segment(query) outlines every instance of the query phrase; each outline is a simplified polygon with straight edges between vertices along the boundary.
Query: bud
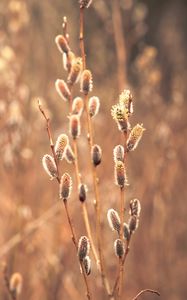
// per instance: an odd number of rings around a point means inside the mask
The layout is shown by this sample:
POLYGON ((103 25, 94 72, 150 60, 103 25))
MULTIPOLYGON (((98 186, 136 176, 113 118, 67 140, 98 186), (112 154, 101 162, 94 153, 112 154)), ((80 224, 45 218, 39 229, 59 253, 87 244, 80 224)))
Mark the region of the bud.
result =
POLYGON ((93 0, 79 0, 80 8, 88 8, 90 5, 92 1, 93 0))
POLYGON ((84 184, 80 184, 79 187, 79 199, 82 203, 83 202, 86 200, 87 192, 87 186, 84 184))
POLYGON ((64 69, 69 72, 70 72, 73 62, 75 58, 75 54, 71 51, 67 52, 69 53, 63 53, 63 56, 62 57, 64 69))
POLYGON ((90 248, 90 244, 88 238, 86 236, 82 236, 79 240, 78 245, 78 256, 80 261, 84 261, 83 260, 89 253, 90 248))
POLYGON ((60 182, 59 191, 59 195, 60 199, 66 200, 67 199, 70 197, 72 186, 72 180, 69 174, 68 173, 64 173, 61 178, 60 182))
POLYGON ((77 115, 81 116, 83 111, 84 105, 83 99, 81 97, 77 97, 75 98, 74 98, 72 106, 72 114, 79 114, 77 115))
POLYGON ((90 275, 91 271, 91 260, 89 256, 86 256, 83 260, 83 264, 85 272, 87 276, 90 275))
POLYGON ((62 35, 58 35, 57 37, 56 35, 55 41, 57 45, 57 47, 61 53, 65 53, 63 52, 68 53, 70 50, 70 48, 65 37, 62 35))
POLYGON ((129 228, 130 232, 133 232, 137 229, 139 224, 139 220, 137 216, 131 216, 128 223, 129 224, 129 228))
POLYGON ((123 225, 123 229, 124 237, 128 242, 130 239, 130 232, 128 224, 124 223, 123 225))
POLYGON ((133 215, 138 217, 140 216, 141 206, 140 201, 138 199, 134 199, 130 201, 130 209, 129 213, 132 217, 133 215))
POLYGON ((121 145, 117 145, 114 149, 113 153, 114 159, 115 164, 118 160, 119 161, 124 162, 124 147, 121 145))
POLYGON ((122 105, 127 109, 128 115, 128 116, 132 114, 133 112, 133 108, 132 95, 130 91, 131 90, 125 90, 120 94, 119 98, 119 102, 121 106, 122 105))
POLYGON ((81 79, 81 85, 80 83, 81 88, 81 92, 85 95, 86 95, 90 92, 92 91, 93 85, 92 74, 89 70, 85 70, 82 72, 81 79))
POLYGON ((99 111, 100 103, 100 101, 98 97, 94 96, 89 99, 89 103, 88 108, 89 106, 89 111, 90 117, 93 117, 97 115, 99 111))
POLYGON ((100 146, 95 144, 95 145, 92 146, 91 155, 92 153, 92 160, 93 164, 95 167, 99 165, 101 163, 102 151, 100 147, 100 146))
POLYGON ((45 154, 42 159, 42 163, 44 168, 47 173, 51 178, 52 179, 57 177, 57 170, 53 157, 47 154, 45 154))
POLYGON ((65 150, 68 144, 69 144, 69 140, 67 135, 65 134, 61 134, 57 139, 55 146, 55 152, 57 160, 62 160, 64 156, 65 150))
POLYGON ((117 105, 112 106, 111 113, 111 114, 113 118, 116 122, 120 131, 127 132, 129 130, 130 126, 129 122, 128 121, 128 112, 126 108, 118 103, 117 105))
POLYGON ((22 285, 23 281, 22 277, 20 273, 13 273, 10 279, 9 287, 12 294, 13 295, 14 295, 16 300, 17 296, 18 295, 21 293, 22 289, 22 285))
POLYGON ((107 218, 109 223, 109 225, 113 231, 116 230, 119 234, 120 230, 120 219, 118 213, 113 209, 109 209, 107 214, 107 218))
POLYGON ((69 117, 70 121, 70 133, 73 138, 74 139, 78 138, 80 135, 80 117, 77 115, 72 115, 69 117))
POLYGON ((145 128, 143 128, 143 124, 137 124, 131 131, 129 137, 127 141, 127 151, 131 151, 135 150, 139 142, 142 137, 143 133, 145 130, 145 128))
POLYGON ((67 145, 66 149, 65 150, 65 158, 68 163, 73 163, 75 160, 75 156, 72 149, 70 145, 67 145))
POLYGON ((117 257, 122 258, 124 254, 125 250, 124 252, 124 245, 122 240, 118 239, 116 239, 114 243, 114 248, 116 256, 119 256, 117 257))
POLYGON ((57 92, 61 98, 65 101, 70 101, 71 97, 71 94, 69 89, 67 85, 64 80, 58 79, 57 79, 55 83, 55 85, 57 92))
POLYGON ((73 64, 72 64, 71 68, 67 81, 68 84, 72 85, 77 82, 79 81, 77 80, 79 80, 82 69, 82 58, 78 57, 73 60, 73 64))
POLYGON ((115 181, 116 185, 120 186, 122 188, 126 185, 128 185, 127 180, 126 172, 124 163, 121 161, 117 161, 115 164, 115 181))

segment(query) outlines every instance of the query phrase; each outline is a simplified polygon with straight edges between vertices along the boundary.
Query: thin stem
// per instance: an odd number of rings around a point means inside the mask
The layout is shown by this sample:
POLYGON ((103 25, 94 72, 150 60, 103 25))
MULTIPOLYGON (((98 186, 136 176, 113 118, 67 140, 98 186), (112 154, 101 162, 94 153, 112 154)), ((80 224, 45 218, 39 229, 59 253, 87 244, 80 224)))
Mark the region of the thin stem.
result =
MULTIPOLYGON (((131 234, 130 237, 128 241, 127 242, 127 243, 124 256, 122 260, 122 265, 124 266, 126 259, 130 249, 129 247, 131 238, 131 234)), ((114 295, 116 290, 118 286, 120 275, 119 277, 119 272, 115 281, 112 293, 112 295, 114 295)))
MULTIPOLYGON (((96 264, 99 265, 99 260, 98 256, 94 243, 92 236, 90 224, 89 220, 88 215, 86 204, 85 202, 82 202, 82 207, 81 205, 83 216, 84 222, 86 229, 87 234, 90 241, 92 252, 93 250, 93 254, 96 261, 96 264)), ((77 191, 78 193, 78 188, 81 183, 80 176, 78 160, 77 142, 77 141, 75 138, 73 141, 73 148, 75 156, 74 166, 75 170, 77 185, 77 191)))
MULTIPOLYGON (((109 283, 106 277, 104 267, 104 260, 102 251, 101 240, 101 228, 100 207, 99 195, 98 186, 98 181, 96 169, 92 164, 91 151, 93 144, 93 131, 90 117, 88 107, 88 95, 84 95, 85 111, 86 109, 87 124, 88 142, 90 150, 90 156, 92 168, 93 185, 94 185, 95 200, 96 222, 96 232, 98 247, 100 265, 100 269, 103 286, 104 286, 106 290, 109 297, 111 298, 111 293, 109 283)), ((85 55, 84 38, 84 8, 80 9, 80 37, 79 35, 81 53, 83 64, 83 71, 86 67, 86 59, 85 55)))
POLYGON ((60 177, 59 172, 58 163, 55 152, 54 147, 54 146, 51 130, 50 125, 50 121, 49 116, 48 118, 45 112, 42 107, 40 100, 38 98, 38 107, 44 118, 46 122, 46 128, 49 140, 52 153, 55 163, 57 171, 57 178, 56 178, 59 183, 60 183, 60 177))
POLYGON ((131 300, 137 300, 138 298, 138 297, 147 292, 156 294, 156 295, 160 296, 160 293, 158 291, 150 289, 145 289, 141 291, 131 300))
MULTIPOLYGON (((120 189, 120 221, 121 225, 120 230, 120 238, 122 242, 123 240, 123 231, 124 215, 125 206, 124 201, 124 189, 122 186, 120 189)), ((118 293, 119 299, 121 296, 122 287, 123 279, 123 259, 122 256, 119 260, 119 284, 118 293)))
MULTIPOLYGON (((78 250, 78 244, 74 229, 70 216, 67 203, 67 199, 64 199, 63 201, 66 213, 66 214, 68 221, 72 236, 72 240, 75 246, 76 250, 78 250)), ((82 271, 83 278, 85 283, 87 294, 87 296, 88 300, 91 300, 91 296, 88 283, 87 276, 85 273, 84 267, 81 261, 80 263, 82 271)))
POLYGON ((79 37, 80 43, 81 54, 83 65, 83 71, 86 67, 86 58, 85 54, 84 39, 84 8, 80 8, 80 33, 79 37))

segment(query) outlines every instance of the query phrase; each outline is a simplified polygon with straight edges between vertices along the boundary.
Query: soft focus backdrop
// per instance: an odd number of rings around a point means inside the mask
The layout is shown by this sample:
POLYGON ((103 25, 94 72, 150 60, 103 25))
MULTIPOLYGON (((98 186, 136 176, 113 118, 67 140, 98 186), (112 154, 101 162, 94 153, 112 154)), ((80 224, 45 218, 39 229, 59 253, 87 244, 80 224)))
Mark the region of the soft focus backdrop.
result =
MULTIPOLYGON (((186 204, 187 190, 185 184, 187 164, 186 154, 187 64, 186 56, 187 50, 187 1, 166 0, 162 1, 105 0, 93 0, 93 4, 86 11, 85 24, 87 64, 93 73, 94 85, 93 95, 99 96, 101 103, 101 111, 94 121, 95 131, 95 140, 103 149, 103 159, 99 172, 102 203, 102 217, 104 237, 104 249, 109 277, 113 282, 117 269, 117 259, 113 252, 113 243, 115 236, 109 229, 106 217, 107 210, 112 207, 117 209, 119 193, 113 179, 113 147, 120 142, 120 135, 110 113, 111 106, 117 102, 119 93, 125 88, 130 88, 133 94, 135 115, 132 119, 133 125, 137 122, 143 123, 147 130, 137 150, 128 156, 128 176, 130 185, 126 192, 127 205, 134 196, 141 200, 142 208, 139 228, 133 237, 131 248, 125 269, 125 281, 126 299, 132 298, 141 288, 151 288, 160 290, 161 299, 179 300, 186 299, 187 292, 186 277, 187 264, 186 255, 187 248, 186 231, 186 204)), ((79 7, 76 0, 42 0, 0 0, 0 153, 1 157, 0 170, 0 261, 7 263, 9 276, 14 272, 20 272, 23 277, 23 290, 19 299, 36 300, 83 299, 84 288, 63 208, 59 206, 46 222, 42 222, 43 214, 58 201, 58 187, 55 181, 51 182, 42 167, 41 159, 44 154, 50 152, 44 121, 38 110, 37 100, 39 96, 50 117, 55 140, 59 133, 68 132, 68 107, 57 95, 54 85, 55 79, 67 77, 63 69, 60 55, 54 42, 55 36, 63 31, 61 25, 64 14, 68 19, 68 29, 70 36, 70 42, 75 53, 80 55, 79 44, 79 7), (20 232, 40 216, 42 216, 34 231, 14 246, 14 240, 6 244, 14 235, 20 232)), ((81 157, 81 171, 89 188, 89 217, 93 220, 93 195, 89 163, 87 157, 87 141, 84 133, 79 140, 79 153, 81 157)), ((70 199, 70 207, 76 231, 78 236, 85 234, 79 202, 75 196, 70 199)), ((100 278, 93 262, 93 272, 89 279, 95 299, 104 299, 100 283, 100 278)), ((0 276, 0 299, 9 300, 1 271, 0 276)), ((62 168, 69 171, 74 180, 73 169, 63 162, 62 168)), ((143 299, 157 299, 157 296, 145 295, 143 299)))

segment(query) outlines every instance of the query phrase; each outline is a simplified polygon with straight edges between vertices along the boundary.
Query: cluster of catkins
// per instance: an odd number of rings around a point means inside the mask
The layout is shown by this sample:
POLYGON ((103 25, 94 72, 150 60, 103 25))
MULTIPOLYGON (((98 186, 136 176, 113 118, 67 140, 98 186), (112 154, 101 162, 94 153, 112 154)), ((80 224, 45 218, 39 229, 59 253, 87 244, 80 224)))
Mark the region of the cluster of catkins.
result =
MULTIPOLYGON (((135 150, 143 134, 144 130, 143 125, 138 124, 131 129, 129 121, 130 116, 133 114, 133 104, 131 92, 128 90, 124 90, 119 97, 118 103, 112 107, 111 113, 113 118, 116 122, 119 130, 123 133, 125 142, 125 146, 119 145, 115 147, 113 152, 114 156, 114 160, 115 168, 114 166, 115 176, 115 182, 122 190, 128 184, 126 172, 126 168, 125 164, 126 160, 126 156, 129 151, 135 150)), ((113 209, 109 209, 107 215, 110 227, 118 232, 119 236, 121 226, 123 226, 123 236, 125 240, 129 243, 132 233, 137 229, 139 221, 139 217, 141 208, 138 198, 130 201, 130 212, 129 210, 130 217, 128 223, 120 224, 120 218, 117 212, 113 209)), ((124 244, 121 239, 117 239, 114 244, 115 252, 118 257, 122 258, 125 252, 124 248, 124 244)))
MULTIPOLYGON (((96 116, 99 110, 100 102, 99 98, 95 96, 88 98, 88 94, 92 91, 93 86, 92 77, 92 73, 87 69, 83 69, 82 57, 77 57, 71 49, 69 43, 69 36, 66 32, 64 35, 58 35, 55 39, 56 45, 62 56, 63 65, 68 74, 66 80, 61 79, 57 79, 55 83, 56 90, 60 97, 69 104, 69 132, 72 139, 76 142, 81 133, 81 117, 83 113, 85 105, 85 101, 88 101, 87 105, 88 109, 89 118, 92 118, 96 116), (78 96, 74 98, 72 96, 72 90, 74 85, 80 82, 80 91, 83 95, 82 97, 78 96)), ((75 164, 77 158, 73 150, 68 136, 64 132, 58 137, 54 147, 53 155, 45 154, 42 160, 43 166, 45 170, 52 180, 55 178, 59 181, 59 195, 61 200, 66 201, 70 197, 72 186, 72 181, 71 176, 67 173, 65 173, 60 177, 59 165, 61 160, 65 159, 69 163, 75 164)), ((84 244, 89 240, 85 237, 82 237, 79 242, 78 253, 79 259, 84 268, 87 275, 90 275, 90 259, 88 255, 88 251, 89 247, 87 245, 87 252, 82 250, 85 250, 84 244), (86 253, 86 255, 80 254, 82 253, 86 253)), ((92 162, 95 167, 100 164, 102 153, 100 146, 96 144, 93 145, 91 150, 92 162)), ((86 200, 87 190, 87 186, 81 182, 78 187, 79 199, 82 203, 86 200)), ((91 1, 80 1, 80 6, 87 7, 91 1)), ((64 18, 63 26, 61 27, 65 28, 67 24, 66 18, 64 18)))
MULTIPOLYGON (((127 223, 122 224, 123 230, 123 236, 125 240, 129 243, 131 236, 135 231, 138 227, 141 208, 140 202, 138 199, 134 199, 130 201, 130 207, 129 214, 130 216, 127 223)), ((119 237, 120 235, 121 223, 120 218, 117 212, 113 209, 109 209, 107 215, 109 225, 114 232, 115 230, 118 234, 119 237)), ((119 238, 115 240, 114 245, 115 254, 120 258, 124 257, 125 251, 125 247, 123 242, 124 241, 119 238)))

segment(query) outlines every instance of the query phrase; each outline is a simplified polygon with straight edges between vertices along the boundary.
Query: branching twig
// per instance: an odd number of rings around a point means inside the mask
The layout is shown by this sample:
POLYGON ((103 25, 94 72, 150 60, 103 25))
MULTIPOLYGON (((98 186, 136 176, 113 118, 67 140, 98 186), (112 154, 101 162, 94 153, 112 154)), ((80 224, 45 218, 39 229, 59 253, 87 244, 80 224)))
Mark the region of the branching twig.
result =
POLYGON ((160 296, 160 293, 158 291, 150 289, 145 289, 141 291, 131 300, 137 300, 138 298, 138 297, 147 292, 157 294, 155 295, 160 296))

